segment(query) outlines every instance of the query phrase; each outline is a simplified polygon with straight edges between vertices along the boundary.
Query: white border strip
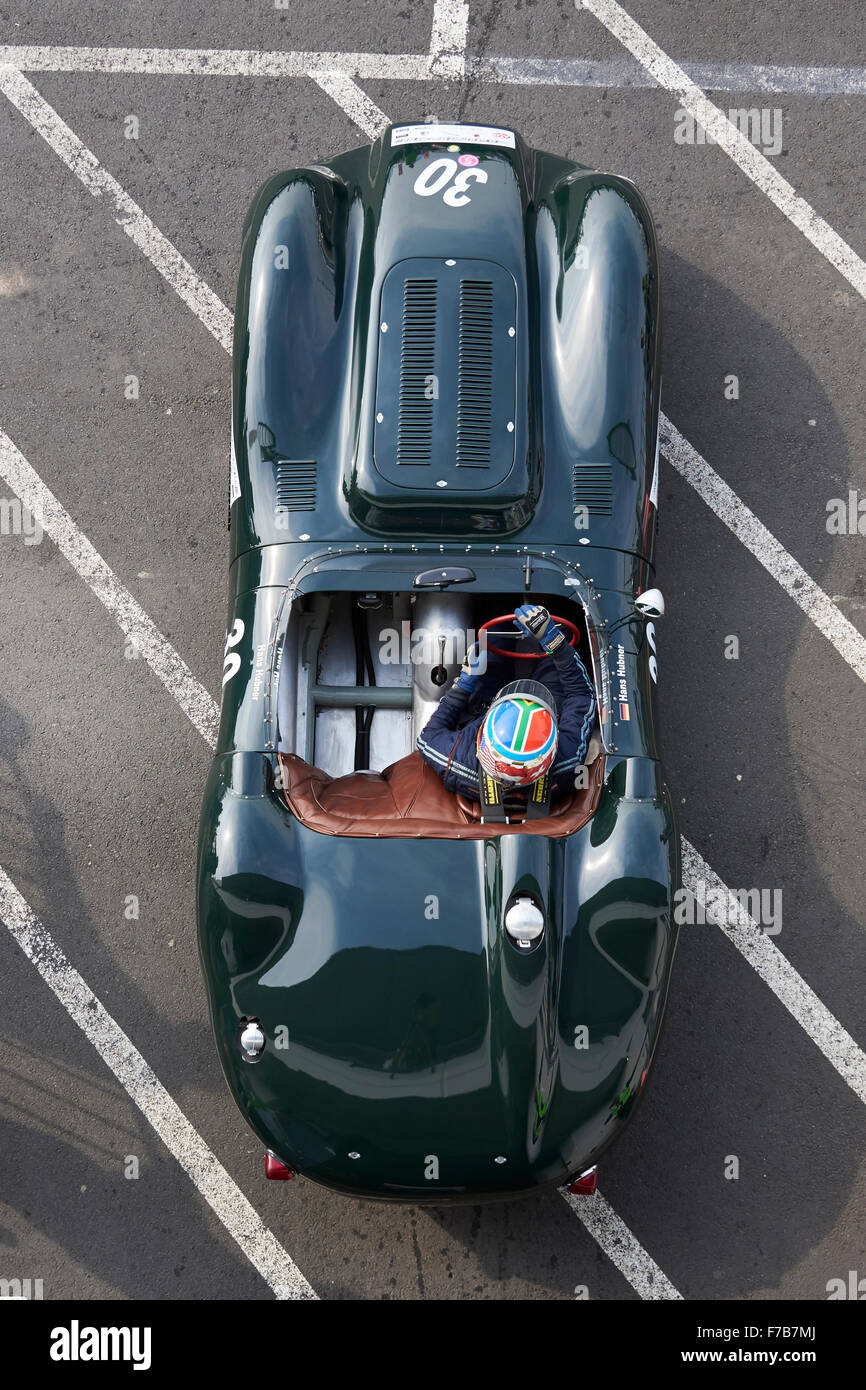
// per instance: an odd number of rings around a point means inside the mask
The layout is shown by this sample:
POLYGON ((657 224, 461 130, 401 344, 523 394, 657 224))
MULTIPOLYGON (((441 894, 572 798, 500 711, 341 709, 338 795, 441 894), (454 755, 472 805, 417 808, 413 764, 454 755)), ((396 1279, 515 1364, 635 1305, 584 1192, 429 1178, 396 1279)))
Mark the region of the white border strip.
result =
POLYGON ((701 898, 710 891, 724 895, 728 908, 726 913, 712 896, 705 903, 706 918, 718 926, 772 991, 861 1101, 866 1105, 866 1055, 838 1020, 826 1007, 789 961, 731 893, 690 842, 681 836, 683 886, 695 896, 698 883, 705 886, 701 898))
POLYGON ((113 615, 121 629, 179 705, 208 744, 215 748, 219 718, 219 708, 208 692, 193 676, 187 665, 124 586, 7 435, 0 428, 0 474, 51 538, 68 561, 100 601, 113 615))
POLYGON ((71 130, 22 73, 8 66, 0 68, 0 89, 90 192, 96 197, 106 197, 113 206, 115 220, 227 351, 232 351, 232 316, 217 296, 90 151, 71 130))
POLYGON ((436 55, 404 53, 289 51, 270 51, 215 49, 105 48, 50 46, 0 46, 0 63, 22 71, 130 73, 134 74, 208 76, 275 77, 300 76, 311 71, 339 70, 362 77, 391 80, 429 80, 436 55))
POLYGON ((598 1190, 593 1196, 572 1194, 566 1189, 560 1189, 562 1196, 600 1247, 640 1296, 643 1300, 682 1300, 683 1296, 671 1282, 598 1190))
POLYGON ((155 1073, 67 958, 2 868, 0 868, 0 915, 14 939, 185 1172, 258 1273, 280 1300, 314 1299, 318 1297, 278 1240, 163 1086, 155 1073))
POLYGON ((582 0, 582 7, 592 13, 648 71, 660 85, 670 91, 751 180, 845 278, 860 295, 866 298, 866 264, 842 238, 812 208, 691 79, 649 36, 615 0, 582 0))
POLYGON ((661 452, 678 473, 692 486, 726 526, 755 557, 834 647, 860 679, 866 681, 866 639, 764 525, 662 413, 659 426, 661 452))
MULTIPOLYGON (((456 75, 492 83, 597 88, 657 89, 659 83, 639 62, 628 59, 491 55, 465 55, 455 28, 452 49, 447 48, 448 32, 434 27, 430 54, 401 53, 292 51, 0 45, 0 63, 27 72, 113 73, 276 78, 297 76, 314 71, 344 71, 357 77, 385 80, 428 80, 432 76, 451 77, 458 63, 463 66, 456 75)), ((702 89, 720 92, 804 95, 866 95, 866 68, 859 66, 770 65, 729 62, 682 61, 681 70, 702 89)))
MULTIPOLYGON (((748 94, 827 95, 866 95, 866 67, 785 66, 724 62, 684 62, 680 65, 688 77, 700 87, 710 91, 748 94)), ((490 55, 467 63, 468 74, 476 79, 518 85, 547 85, 561 87, 656 90, 660 84, 639 63, 630 59, 597 59, 490 55)))

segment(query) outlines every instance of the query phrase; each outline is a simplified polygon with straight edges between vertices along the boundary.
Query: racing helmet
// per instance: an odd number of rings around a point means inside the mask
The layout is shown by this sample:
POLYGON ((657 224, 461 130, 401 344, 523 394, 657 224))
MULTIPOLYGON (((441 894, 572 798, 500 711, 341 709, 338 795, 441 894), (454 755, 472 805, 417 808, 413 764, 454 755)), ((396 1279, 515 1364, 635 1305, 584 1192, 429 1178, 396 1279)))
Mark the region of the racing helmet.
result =
POLYGON ((521 679, 504 686, 491 703, 479 728, 477 742, 477 760, 492 779, 503 784, 521 786, 533 784, 548 771, 554 762, 558 739, 556 704, 551 692, 540 682, 529 679, 521 679))

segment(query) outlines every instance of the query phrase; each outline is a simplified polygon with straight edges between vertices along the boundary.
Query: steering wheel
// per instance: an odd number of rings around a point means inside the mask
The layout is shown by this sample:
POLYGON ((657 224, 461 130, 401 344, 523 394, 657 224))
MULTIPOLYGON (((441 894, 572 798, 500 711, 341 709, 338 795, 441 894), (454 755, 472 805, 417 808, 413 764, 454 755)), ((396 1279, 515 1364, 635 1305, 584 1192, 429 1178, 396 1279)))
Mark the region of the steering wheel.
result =
MULTIPOLYGON (((535 660, 540 659, 547 654, 543 651, 533 652, 519 652, 511 650, 504 650, 488 643, 487 651, 500 655, 522 659, 535 660)), ((573 622, 557 615, 551 615, 551 620, 571 634, 569 646, 574 647, 579 638, 579 630, 573 622)), ((493 624, 503 621, 514 619, 514 612, 491 618, 478 629, 479 637, 481 633, 491 630, 493 624)), ((523 629, 515 628, 506 630, 494 635, 507 635, 513 638, 524 638, 529 635, 523 629)))

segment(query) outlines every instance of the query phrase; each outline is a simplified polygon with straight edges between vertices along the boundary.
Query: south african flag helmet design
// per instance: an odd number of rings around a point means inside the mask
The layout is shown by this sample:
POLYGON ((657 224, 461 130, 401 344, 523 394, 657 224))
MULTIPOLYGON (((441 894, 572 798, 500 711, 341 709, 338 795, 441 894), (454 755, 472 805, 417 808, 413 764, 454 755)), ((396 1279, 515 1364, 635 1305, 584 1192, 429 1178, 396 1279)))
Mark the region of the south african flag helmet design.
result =
POLYGON ((477 750, 478 762, 494 780, 511 785, 528 785, 538 780, 548 771, 555 759, 558 736, 554 702, 549 690, 539 682, 521 679, 503 688, 492 702, 479 728, 477 750))

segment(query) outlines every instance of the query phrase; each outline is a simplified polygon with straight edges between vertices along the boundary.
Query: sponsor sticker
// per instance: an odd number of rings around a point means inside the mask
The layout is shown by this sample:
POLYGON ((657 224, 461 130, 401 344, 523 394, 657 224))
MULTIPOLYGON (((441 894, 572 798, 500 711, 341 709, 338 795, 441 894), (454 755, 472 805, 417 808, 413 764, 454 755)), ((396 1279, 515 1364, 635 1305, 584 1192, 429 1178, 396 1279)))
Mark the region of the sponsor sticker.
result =
POLYGON ((513 131, 493 127, 468 125, 425 123, 395 126, 391 129, 391 147, 409 144, 448 143, 495 146, 505 148, 515 148, 515 137, 513 131))
POLYGON ((624 644, 617 644, 615 648, 615 664, 613 668, 613 674, 615 678, 615 695, 619 708, 620 719, 624 721, 630 721, 629 696, 627 680, 626 659, 624 644))
POLYGON ((231 436, 230 477, 230 506, 241 496, 241 490, 239 476, 234 444, 234 434, 232 427, 231 436))

